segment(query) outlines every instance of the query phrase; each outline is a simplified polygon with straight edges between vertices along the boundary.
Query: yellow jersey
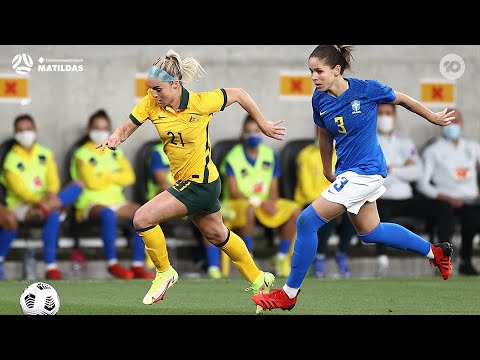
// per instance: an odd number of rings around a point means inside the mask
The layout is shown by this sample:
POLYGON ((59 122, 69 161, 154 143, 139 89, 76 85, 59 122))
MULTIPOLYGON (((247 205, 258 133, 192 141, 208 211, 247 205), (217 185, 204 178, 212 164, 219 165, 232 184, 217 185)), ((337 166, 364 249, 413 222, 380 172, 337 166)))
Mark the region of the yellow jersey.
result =
POLYGON ((13 209, 20 204, 28 203, 33 204, 39 203, 48 192, 57 194, 60 188, 60 181, 56 163, 53 152, 49 149, 35 142, 30 152, 18 144, 14 144, 10 151, 7 154, 4 161, 4 172, 1 180, 7 190, 6 202, 9 209, 13 209))
POLYGON ((227 102, 227 95, 225 89, 217 89, 212 91, 195 93, 188 91, 182 87, 182 98, 178 111, 173 110, 170 106, 160 107, 152 94, 153 90, 149 89, 147 95, 135 106, 130 115, 130 119, 138 126, 142 125, 149 118, 155 126, 163 144, 163 149, 169 160, 173 178, 176 183, 189 180, 199 183, 211 183, 219 177, 218 171, 211 159, 211 149, 208 128, 209 123, 214 113, 224 110, 227 102))

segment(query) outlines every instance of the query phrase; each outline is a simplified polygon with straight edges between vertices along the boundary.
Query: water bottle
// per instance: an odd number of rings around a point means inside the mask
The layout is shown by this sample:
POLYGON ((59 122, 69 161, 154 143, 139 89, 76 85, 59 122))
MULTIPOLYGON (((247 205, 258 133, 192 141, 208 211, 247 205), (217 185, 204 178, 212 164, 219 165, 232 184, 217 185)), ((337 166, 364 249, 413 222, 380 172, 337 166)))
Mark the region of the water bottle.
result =
POLYGON ((37 277, 36 271, 37 263, 35 256, 35 250, 32 248, 27 248, 25 252, 24 265, 24 279, 29 280, 35 280, 37 277))

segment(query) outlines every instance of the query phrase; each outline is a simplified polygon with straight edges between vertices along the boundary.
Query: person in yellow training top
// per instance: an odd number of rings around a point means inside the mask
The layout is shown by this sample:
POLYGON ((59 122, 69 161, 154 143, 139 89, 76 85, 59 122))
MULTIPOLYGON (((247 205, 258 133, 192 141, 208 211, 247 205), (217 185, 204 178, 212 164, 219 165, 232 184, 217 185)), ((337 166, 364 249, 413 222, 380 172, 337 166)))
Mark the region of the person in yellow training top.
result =
POLYGON ((276 276, 287 277, 289 272, 288 254, 296 231, 296 221, 302 209, 293 201, 279 197, 279 185, 280 171, 279 162, 272 148, 262 143, 261 131, 251 115, 245 115, 239 144, 235 145, 226 155, 220 168, 221 174, 227 178, 227 186, 224 192, 224 209, 236 215, 228 218, 228 222, 232 228, 238 229, 248 249, 252 252, 253 238, 256 220, 266 227, 280 230, 280 241, 276 255, 274 259, 276 276))
MULTIPOLYGON (((310 145, 308 145, 300 151, 297 157, 297 180, 294 195, 294 200, 304 208, 316 199, 322 191, 328 187, 331 183, 323 174, 323 166, 320 154, 319 140, 318 139, 319 129, 317 126, 317 139, 310 145)), ((325 274, 326 252, 329 239, 334 229, 338 227, 339 239, 338 250, 335 255, 335 259, 340 275, 344 278, 350 277, 350 273, 347 254, 349 249, 352 237, 357 233, 346 212, 341 216, 333 220, 324 226, 320 228, 317 232, 318 241, 317 252, 313 267, 314 275, 319 278, 324 278, 325 274)), ((336 160, 336 154, 334 149, 332 161, 332 172, 334 169, 336 160)))
MULTIPOLYGON (((133 222, 139 234, 144 240, 147 251, 156 267, 157 275, 143 300, 143 304, 152 304, 163 299, 167 290, 178 281, 178 274, 169 262, 165 238, 159 224, 171 219, 179 218, 188 215, 207 240, 223 250, 231 259, 242 275, 251 285, 251 289, 254 293, 269 292, 274 281, 273 274, 261 271, 254 262, 241 238, 226 228, 222 220, 219 198, 221 186, 218 170, 211 159, 211 151, 208 127, 214 113, 221 111, 236 102, 255 119, 266 135, 279 140, 283 140, 286 128, 279 126, 283 121, 271 122, 266 120, 257 105, 245 90, 237 88, 219 88, 212 91, 194 93, 184 88, 185 84, 205 74, 204 70, 196 59, 190 56, 183 59, 173 50, 169 50, 165 56, 158 59, 149 70, 147 79, 149 87, 148 93, 135 107, 126 121, 106 140, 99 146, 102 150, 107 147, 115 149, 148 119, 154 124, 164 145, 164 150, 169 159, 175 184, 166 191, 160 193, 137 210, 133 222)), ((262 310, 257 307, 258 314, 262 310)))
POLYGON ((108 266, 109 273, 116 278, 125 279, 140 278, 152 280, 155 276, 144 268, 145 250, 142 239, 135 232, 132 240, 133 254, 132 266, 128 269, 122 267, 118 261, 115 242, 117 235, 117 219, 131 221, 140 204, 135 203, 127 200, 124 194, 124 188, 135 183, 135 174, 129 161, 120 149, 116 151, 108 150, 103 152, 96 148, 100 144, 110 135, 111 127, 111 119, 104 110, 99 110, 90 116, 87 129, 88 137, 83 145, 75 151, 70 167, 70 172, 72 179, 79 179, 86 185, 82 194, 75 203, 76 219, 79 223, 88 220, 99 220, 101 225, 101 236, 104 243, 104 251, 108 266))
MULTIPOLYGON (((53 152, 48 148, 37 143, 37 130, 33 117, 28 114, 21 114, 14 119, 15 143, 6 155, 3 164, 1 180, 6 190, 6 207, 13 212, 17 221, 43 225, 42 237, 43 243, 43 255, 46 268, 45 277, 50 280, 62 280, 62 275, 56 263, 57 241, 61 223, 61 212, 75 201, 81 193, 83 185, 79 182, 72 182, 60 191, 60 181, 53 152)), ((4 261, 8 253, 11 243, 17 235, 17 229, 10 231, 3 230, 0 234, 0 262, 4 261)))

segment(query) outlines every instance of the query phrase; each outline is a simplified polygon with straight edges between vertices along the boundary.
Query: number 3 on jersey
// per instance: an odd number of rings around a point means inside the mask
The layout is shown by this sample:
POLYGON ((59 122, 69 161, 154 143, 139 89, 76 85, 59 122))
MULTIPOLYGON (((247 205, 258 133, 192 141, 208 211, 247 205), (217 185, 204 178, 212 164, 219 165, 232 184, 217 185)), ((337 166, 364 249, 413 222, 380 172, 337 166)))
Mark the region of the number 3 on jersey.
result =
POLYGON ((346 134, 347 132, 346 127, 345 129, 344 121, 343 117, 335 117, 334 120, 337 125, 338 129, 338 132, 342 134, 346 134))
POLYGON ((337 178, 333 185, 333 186, 337 192, 340 192, 348 182, 349 180, 342 176, 343 177, 337 178))

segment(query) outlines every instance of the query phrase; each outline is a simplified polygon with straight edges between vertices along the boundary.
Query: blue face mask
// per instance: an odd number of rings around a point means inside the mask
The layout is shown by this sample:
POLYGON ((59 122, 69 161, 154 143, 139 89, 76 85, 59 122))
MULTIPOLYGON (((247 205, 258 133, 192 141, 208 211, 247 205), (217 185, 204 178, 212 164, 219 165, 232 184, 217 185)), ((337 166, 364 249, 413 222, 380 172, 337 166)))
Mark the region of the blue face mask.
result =
POLYGON ((457 124, 451 124, 442 128, 442 132, 445 137, 450 140, 456 140, 460 137, 461 133, 461 126, 457 124))
POLYGON ((245 139, 245 143, 248 147, 253 148, 255 148, 261 143, 262 139, 262 135, 260 134, 250 134, 252 135, 248 135, 245 139))

